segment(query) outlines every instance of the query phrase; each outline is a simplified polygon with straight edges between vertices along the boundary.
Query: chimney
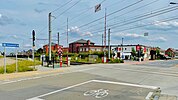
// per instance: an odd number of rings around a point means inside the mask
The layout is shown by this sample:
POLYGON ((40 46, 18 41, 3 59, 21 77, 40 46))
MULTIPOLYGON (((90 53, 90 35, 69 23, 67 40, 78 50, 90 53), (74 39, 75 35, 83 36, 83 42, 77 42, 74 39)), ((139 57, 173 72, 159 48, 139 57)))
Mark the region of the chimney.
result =
POLYGON ((90 45, 90 40, 88 40, 87 43, 87 45, 90 45))

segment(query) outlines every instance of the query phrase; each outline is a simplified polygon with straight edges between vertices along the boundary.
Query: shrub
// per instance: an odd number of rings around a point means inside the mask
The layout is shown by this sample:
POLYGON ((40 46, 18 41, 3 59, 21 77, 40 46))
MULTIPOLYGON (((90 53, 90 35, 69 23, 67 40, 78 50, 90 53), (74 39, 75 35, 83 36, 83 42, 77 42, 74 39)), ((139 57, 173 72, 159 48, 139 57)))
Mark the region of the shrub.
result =
POLYGON ((96 59, 96 63, 102 63, 102 59, 101 58, 97 58, 99 59, 96 59))
POLYGON ((124 61, 120 59, 111 59, 109 63, 124 63, 124 61))

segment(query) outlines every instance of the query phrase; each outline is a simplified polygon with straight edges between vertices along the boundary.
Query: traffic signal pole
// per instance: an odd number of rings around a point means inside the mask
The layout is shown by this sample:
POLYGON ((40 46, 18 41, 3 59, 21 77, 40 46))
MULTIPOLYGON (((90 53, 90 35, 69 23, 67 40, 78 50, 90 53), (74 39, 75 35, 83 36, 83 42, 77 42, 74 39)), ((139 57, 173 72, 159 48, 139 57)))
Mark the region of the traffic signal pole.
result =
POLYGON ((35 31, 33 29, 32 34, 32 58, 34 62, 34 54, 35 42, 35 31))
POLYGON ((34 69, 35 67, 35 57, 34 53, 35 47, 35 31, 33 29, 32 34, 32 43, 33 41, 32 46, 32 57, 34 64, 34 69))

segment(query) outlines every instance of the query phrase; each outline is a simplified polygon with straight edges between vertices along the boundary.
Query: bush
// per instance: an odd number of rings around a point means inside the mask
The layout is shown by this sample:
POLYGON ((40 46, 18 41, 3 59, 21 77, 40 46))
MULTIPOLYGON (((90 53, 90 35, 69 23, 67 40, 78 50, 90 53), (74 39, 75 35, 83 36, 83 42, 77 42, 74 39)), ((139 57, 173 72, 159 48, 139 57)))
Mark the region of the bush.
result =
POLYGON ((124 61, 120 59, 111 59, 109 63, 124 63, 124 61))
POLYGON ((102 63, 102 59, 101 58, 97 58, 99 59, 96 59, 96 63, 102 63))

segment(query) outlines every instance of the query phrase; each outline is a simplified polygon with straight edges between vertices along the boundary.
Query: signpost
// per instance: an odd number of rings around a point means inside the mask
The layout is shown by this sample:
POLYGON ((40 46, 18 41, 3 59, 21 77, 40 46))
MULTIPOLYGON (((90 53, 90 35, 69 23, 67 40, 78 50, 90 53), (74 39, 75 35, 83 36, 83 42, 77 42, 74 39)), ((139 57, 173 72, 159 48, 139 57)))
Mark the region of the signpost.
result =
POLYGON ((19 44, 9 43, 2 43, 2 45, 4 48, 4 73, 6 73, 6 47, 12 47, 16 48, 16 72, 18 72, 17 58, 17 49, 19 46, 19 44))

